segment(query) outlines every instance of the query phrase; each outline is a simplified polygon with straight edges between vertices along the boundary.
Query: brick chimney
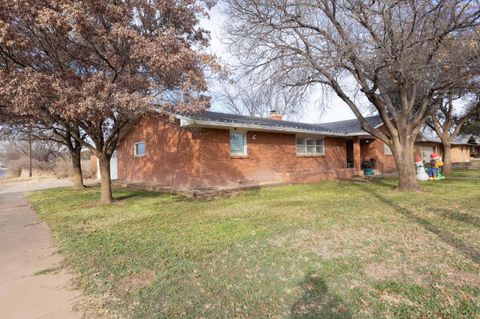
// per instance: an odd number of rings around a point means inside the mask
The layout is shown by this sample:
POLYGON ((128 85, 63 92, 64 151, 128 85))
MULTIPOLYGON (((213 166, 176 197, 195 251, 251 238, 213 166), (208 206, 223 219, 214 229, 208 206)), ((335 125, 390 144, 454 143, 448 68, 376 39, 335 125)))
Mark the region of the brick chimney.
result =
POLYGON ((270 113, 269 118, 275 120, 279 120, 279 121, 283 120, 283 116, 282 115, 277 113, 276 110, 271 110, 270 113))

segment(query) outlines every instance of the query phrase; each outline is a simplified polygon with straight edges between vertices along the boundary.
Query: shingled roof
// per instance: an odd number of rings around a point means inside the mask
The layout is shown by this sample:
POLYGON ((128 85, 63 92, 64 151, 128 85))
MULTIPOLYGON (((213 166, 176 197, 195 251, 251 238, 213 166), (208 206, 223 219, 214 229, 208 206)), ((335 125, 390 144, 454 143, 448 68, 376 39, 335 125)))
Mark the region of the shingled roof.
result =
MULTIPOLYGON (((328 128, 332 128, 334 127, 338 130, 350 135, 353 134, 367 134, 361 127, 361 125, 358 119, 352 119, 350 120, 339 121, 320 124, 323 126, 328 128)), ((379 114, 374 116, 366 117, 365 118, 371 127, 377 128, 384 124, 379 114)))
MULTIPOLYGON (((313 124, 289 121, 277 120, 272 119, 216 112, 208 111, 189 114, 180 114, 176 115, 182 120, 182 126, 209 126, 234 127, 266 130, 271 131, 277 131, 301 133, 310 133, 339 136, 356 135, 363 135, 367 133, 361 129, 360 122, 356 119, 336 122, 317 124, 313 124)), ((374 127, 379 127, 382 123, 380 116, 372 116, 366 118, 369 124, 374 127)))
MULTIPOLYGON (((479 138, 476 137, 472 135, 460 135, 453 139, 451 142, 452 145, 476 145, 480 144, 479 138)), ((436 136, 426 136, 422 134, 419 134, 416 141, 421 142, 430 142, 439 143, 441 144, 442 142, 440 138, 436 136)))
POLYGON ((453 145, 477 145, 478 143, 477 139, 475 136, 471 135, 460 135, 453 139, 452 142, 453 145))

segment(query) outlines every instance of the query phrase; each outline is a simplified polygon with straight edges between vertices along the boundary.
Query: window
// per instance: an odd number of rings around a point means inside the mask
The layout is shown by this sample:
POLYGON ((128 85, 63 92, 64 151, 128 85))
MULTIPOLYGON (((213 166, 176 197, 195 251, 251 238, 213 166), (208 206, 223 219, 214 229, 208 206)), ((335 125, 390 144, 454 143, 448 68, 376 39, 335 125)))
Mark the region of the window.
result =
POLYGON ((296 149, 297 155, 323 155, 325 154, 324 143, 324 138, 313 138, 297 137, 296 142, 296 149))
POLYGON ((230 154, 233 156, 246 156, 247 154, 246 134, 243 132, 231 132, 230 135, 230 154))
POLYGON ((393 154, 389 146, 385 143, 384 144, 384 155, 393 155, 393 154))
POLYGON ((138 143, 134 143, 134 156, 144 156, 146 154, 145 151, 145 142, 136 142, 138 143))

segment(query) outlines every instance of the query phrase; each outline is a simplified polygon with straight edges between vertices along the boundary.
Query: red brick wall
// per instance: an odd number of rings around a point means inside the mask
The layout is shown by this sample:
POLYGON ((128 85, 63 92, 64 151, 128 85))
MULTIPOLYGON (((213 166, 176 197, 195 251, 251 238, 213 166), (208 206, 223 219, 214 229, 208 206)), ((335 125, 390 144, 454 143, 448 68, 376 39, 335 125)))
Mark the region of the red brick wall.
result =
POLYGON ((257 184, 272 182, 286 182, 297 183, 318 181, 324 179, 349 178, 354 170, 343 168, 346 155, 344 138, 325 137, 325 155, 316 157, 297 157, 295 147, 295 135, 264 132, 247 132, 248 157, 244 158, 232 158, 229 152, 229 129, 187 129, 181 128, 165 119, 149 117, 141 120, 135 128, 126 135, 117 148, 119 177, 127 180, 152 182, 167 186, 188 187, 237 185, 242 183, 257 184), (133 157, 133 143, 145 140, 147 154, 143 157, 133 157))
POLYGON ((384 144, 381 140, 375 139, 362 139, 360 144, 361 148, 360 152, 362 161, 365 160, 375 159, 377 162, 377 169, 384 173, 396 172, 396 164, 393 155, 386 155, 384 149, 384 144))
MULTIPOLYGON (((384 151, 384 143, 377 139, 368 139, 368 143, 366 142, 367 140, 361 140, 361 156, 362 160, 369 160, 372 158, 376 159, 379 164, 379 169, 383 168, 383 173, 396 172, 396 164, 393 155, 386 155, 384 151)), ((418 156, 422 157, 422 146, 432 146, 434 151, 442 155, 442 150, 441 146, 437 143, 427 142, 416 142, 414 149, 414 157, 418 156)))
MULTIPOLYGON (((325 137, 325 156, 301 157, 296 155, 294 134, 285 134, 266 132, 247 132, 248 157, 242 158, 231 157, 229 150, 229 129, 185 129, 163 117, 149 117, 141 120, 124 138, 117 147, 118 159, 118 174, 120 178, 132 181, 150 182, 166 186, 185 187, 220 186, 232 186, 242 184, 258 184, 274 182, 295 183, 313 182, 325 179, 338 179, 351 177, 355 170, 344 168, 346 157, 345 138, 325 137), (142 157, 133 157, 133 143, 143 141, 146 145, 146 155, 142 157)), ((361 160, 377 159, 377 169, 384 173, 395 172, 396 168, 394 156, 385 154, 383 142, 373 138, 361 140, 360 147, 361 160)), ((415 145, 415 154, 421 152, 421 145, 436 146, 435 151, 440 151, 440 147, 434 143, 420 142, 415 145)))

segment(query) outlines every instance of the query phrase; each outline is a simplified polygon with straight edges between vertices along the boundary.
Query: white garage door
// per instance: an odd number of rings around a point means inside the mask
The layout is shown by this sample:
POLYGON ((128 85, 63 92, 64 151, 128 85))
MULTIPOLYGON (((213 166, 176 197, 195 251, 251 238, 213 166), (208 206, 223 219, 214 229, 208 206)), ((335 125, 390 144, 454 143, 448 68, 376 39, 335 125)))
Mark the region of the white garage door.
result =
POLYGON ((114 153, 112 155, 110 162, 110 171, 111 179, 114 180, 118 179, 117 161, 117 153, 115 150, 114 153))
MULTIPOLYGON (((118 179, 117 159, 117 153, 115 150, 114 153, 112 155, 110 162, 110 176, 112 180, 114 180, 118 179)), ((100 170, 99 161, 97 158, 97 178, 99 179, 101 178, 100 174, 100 170)))
POLYGON ((428 162, 430 161, 430 157, 433 152, 434 152, 433 147, 429 147, 425 146, 423 147, 422 148, 422 157, 424 162, 428 162))

